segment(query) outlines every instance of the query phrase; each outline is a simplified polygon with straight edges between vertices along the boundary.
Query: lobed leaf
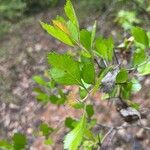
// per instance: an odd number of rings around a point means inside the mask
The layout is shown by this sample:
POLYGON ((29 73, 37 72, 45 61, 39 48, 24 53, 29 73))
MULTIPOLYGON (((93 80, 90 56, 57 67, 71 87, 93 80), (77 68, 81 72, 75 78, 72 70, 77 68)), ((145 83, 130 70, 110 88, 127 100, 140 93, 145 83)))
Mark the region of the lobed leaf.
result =
POLYGON ((53 79, 57 82, 61 84, 68 85, 80 85, 82 84, 81 79, 79 64, 79 62, 75 61, 72 57, 66 54, 50 53, 48 56, 48 60, 49 64, 54 68, 50 69, 50 73, 53 79))
POLYGON ((75 150, 77 150, 81 143, 83 139, 84 134, 86 127, 86 118, 84 114, 81 119, 75 128, 65 136, 64 145, 64 149, 75 150))

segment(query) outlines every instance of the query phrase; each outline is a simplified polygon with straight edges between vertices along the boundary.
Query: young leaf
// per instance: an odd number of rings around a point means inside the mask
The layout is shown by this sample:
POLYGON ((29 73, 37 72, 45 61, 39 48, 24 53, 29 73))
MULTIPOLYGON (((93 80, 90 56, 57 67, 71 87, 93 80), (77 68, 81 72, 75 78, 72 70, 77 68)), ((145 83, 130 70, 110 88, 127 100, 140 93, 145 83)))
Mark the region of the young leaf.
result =
POLYGON ((48 56, 48 60, 49 64, 53 67, 50 71, 50 73, 53 79, 57 82, 61 84, 68 85, 72 85, 77 84, 75 85, 79 85, 83 84, 81 82, 81 78, 79 64, 77 61, 73 60, 74 59, 70 56, 65 54, 51 53, 48 56))
POLYGON ((60 97, 60 98, 55 95, 51 95, 50 98, 51 103, 54 104, 61 105, 59 104, 64 104, 65 100, 63 97, 60 97))
POLYGON ((80 98, 83 99, 87 96, 88 93, 84 88, 80 87, 79 90, 80 98))
POLYGON ((93 105, 90 105, 90 104, 86 106, 86 112, 89 118, 91 118, 94 114, 94 112, 93 105))
POLYGON ((27 143, 27 139, 26 138, 23 134, 19 133, 15 133, 12 139, 13 140, 13 144, 14 150, 20 150, 25 149, 27 143))
POLYGON ((116 83, 125 83, 128 79, 128 74, 127 70, 123 69, 121 69, 119 73, 117 75, 116 79, 116 83))
POLYGON ((81 143, 83 138, 86 127, 86 118, 84 114, 81 119, 75 128, 70 132, 66 135, 64 142, 64 149, 75 150, 77 150, 81 143))
POLYGON ((41 102, 47 103, 49 100, 49 96, 45 93, 41 91, 40 91, 36 93, 38 93, 38 95, 36 97, 37 100, 41 102))
POLYGON ((41 25, 44 30, 45 30, 51 35, 57 39, 70 46, 73 46, 74 45, 72 41, 66 33, 58 28, 56 28, 46 23, 42 22, 41 21, 41 25))
POLYGON ((77 121, 76 120, 71 118, 72 117, 67 117, 65 120, 65 126, 71 129, 73 129, 77 123, 77 121))
POLYGON ((145 47, 149 47, 149 40, 147 34, 142 28, 138 27, 134 27, 132 30, 132 34, 136 42, 137 42, 144 45, 145 47))
POLYGON ((36 83, 43 86, 47 85, 47 82, 40 76, 34 76, 33 79, 36 83))
POLYGON ((88 50, 92 49, 91 48, 91 32, 90 32, 87 30, 83 29, 82 31, 81 29, 80 36, 80 41, 83 46, 88 50))
POLYGON ((141 49, 137 49, 134 53, 133 58, 133 62, 134 66, 136 66, 144 62, 144 60, 145 62, 147 58, 145 50, 141 49))
POLYGON ((78 29, 79 27, 79 25, 78 20, 75 13, 73 6, 70 0, 67 0, 66 4, 64 8, 66 15, 70 20, 73 24, 77 26, 78 29))
POLYGON ((53 128, 49 127, 49 125, 45 123, 40 124, 40 127, 39 128, 43 135, 43 137, 44 135, 47 139, 49 135, 50 134, 55 130, 53 128))

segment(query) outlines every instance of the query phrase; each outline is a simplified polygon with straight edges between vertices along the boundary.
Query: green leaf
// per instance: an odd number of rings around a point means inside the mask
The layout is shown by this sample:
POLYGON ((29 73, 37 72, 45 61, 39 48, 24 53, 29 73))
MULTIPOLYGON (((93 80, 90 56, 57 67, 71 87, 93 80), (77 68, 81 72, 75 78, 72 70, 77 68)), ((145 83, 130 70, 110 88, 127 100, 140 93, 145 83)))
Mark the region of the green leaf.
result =
POLYGON ((89 118, 91 118, 94 114, 94 112, 93 105, 90 104, 86 106, 86 112, 89 118))
POLYGON ((132 82, 127 82, 123 84, 122 83, 121 90, 121 95, 123 99, 130 99, 132 87, 132 82))
POLYGON ((140 74, 141 75, 146 75, 150 74, 150 61, 148 61, 148 62, 144 64, 139 67, 138 66, 138 71, 140 74))
POLYGON ((43 86, 47 85, 47 82, 40 76, 34 76, 33 79, 36 83, 43 86))
POLYGON ((81 119, 75 128, 65 136, 64 145, 64 149, 75 150, 77 150, 81 143, 83 139, 84 134, 86 127, 86 118, 84 114, 81 119))
POLYGON ((53 144, 53 140, 50 138, 49 138, 45 140, 44 143, 44 144, 48 145, 52 145, 53 144))
POLYGON ((57 39, 70 46, 74 46, 73 42, 72 41, 67 34, 58 28, 56 28, 46 23, 42 22, 40 22, 43 29, 45 30, 51 35, 57 39))
POLYGON ((92 49, 91 48, 91 32, 90 32, 87 30, 83 29, 82 31, 81 29, 80 36, 80 41, 83 46, 88 50, 92 49))
POLYGON ((125 83, 128 79, 128 73, 126 69, 121 69, 119 73, 117 75, 116 79, 116 83, 125 83))
POLYGON ((71 118, 72 117, 67 117, 65 120, 65 126, 71 129, 73 129, 77 123, 77 121, 76 120, 71 118))
POLYGON ((49 64, 53 67, 50 71, 50 73, 53 79, 57 82, 61 84, 68 85, 79 85, 83 84, 81 82, 81 77, 80 73, 79 62, 75 61, 71 56, 65 54, 51 53, 48 56, 48 60, 49 64))
POLYGON ((82 77, 84 81, 85 82, 89 84, 94 84, 95 82, 95 72, 94 63, 90 60, 89 62, 83 63, 82 72, 82 77))
POLYGON ((49 101, 49 96, 45 93, 41 91, 41 93, 39 90, 37 97, 36 95, 36 99, 40 101, 40 102, 44 102, 44 103, 49 101))
POLYGON ((104 59, 109 60, 107 61, 112 61, 113 55, 114 42, 112 38, 111 37, 107 39, 105 39, 101 37, 100 37, 96 40, 95 45, 95 47, 97 51, 101 58, 102 57, 104 59))
POLYGON ((51 95, 50 98, 51 103, 54 104, 61 105, 59 104, 64 104, 65 100, 66 99, 62 97, 58 97, 54 95, 51 95))
POLYGON ((12 150, 12 145, 5 140, 0 140, 0 149, 3 150, 12 150))
POLYGON ((40 124, 39 128, 43 135, 43 137, 44 135, 47 139, 48 137, 54 130, 53 128, 49 127, 49 125, 45 123, 41 123, 43 124, 40 124))
POLYGON ((79 38, 79 35, 77 27, 70 21, 67 23, 69 31, 71 35, 71 38, 77 42, 78 42, 79 38))
POLYGON ((19 133, 15 133, 12 139, 13 140, 13 144, 14 150, 20 150, 25 149, 27 143, 27 139, 26 138, 23 134, 19 133))
POLYGON ((66 4, 64 8, 66 16, 68 17, 73 24, 77 26, 78 29, 79 27, 79 25, 78 20, 75 13, 73 6, 70 0, 67 0, 66 4))
POLYGON ((142 28, 138 27, 134 27, 132 30, 132 34, 136 42, 137 42, 144 45, 145 47, 149 47, 149 42, 147 34, 142 28))
POLYGON ((93 26, 91 37, 91 50, 93 47, 93 43, 95 38, 96 30, 96 20, 93 26))
POLYGON ((137 49, 134 53, 133 58, 133 62, 134 66, 136 66, 144 62, 144 60, 145 62, 147 58, 145 50, 141 49, 137 49))
POLYGON ((73 107, 75 109, 83 109, 84 108, 84 104, 80 102, 73 104, 72 108, 73 107))
POLYGON ((88 93, 87 90, 84 89, 80 87, 79 90, 80 98, 83 99, 87 96, 88 93))

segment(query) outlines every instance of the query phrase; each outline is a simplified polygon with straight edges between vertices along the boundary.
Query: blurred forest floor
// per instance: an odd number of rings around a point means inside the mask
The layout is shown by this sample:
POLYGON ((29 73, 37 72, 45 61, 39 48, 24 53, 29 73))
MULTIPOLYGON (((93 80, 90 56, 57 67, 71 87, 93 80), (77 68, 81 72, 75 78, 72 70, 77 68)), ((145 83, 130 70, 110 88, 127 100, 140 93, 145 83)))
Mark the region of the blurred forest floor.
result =
MULTIPOLYGON (((54 9, 43 13, 38 14, 33 17, 31 16, 13 27, 12 31, 3 36, 0 40, 0 119, 0 138, 10 138, 12 134, 19 131, 25 133, 29 140, 29 149, 41 150, 45 150, 49 149, 58 150, 62 149, 63 138, 65 129, 61 129, 58 133, 54 138, 57 142, 51 148, 47 147, 42 144, 43 137, 38 136, 36 132, 40 123, 44 121, 48 123, 53 127, 59 126, 66 116, 71 116, 76 118, 80 116, 80 112, 73 110, 67 106, 62 106, 58 107, 51 104, 44 106, 37 102, 32 91, 33 87, 36 86, 32 80, 32 76, 38 74, 43 74, 45 69, 47 68, 46 57, 51 50, 55 50, 60 52, 64 52, 68 49, 65 45, 57 41, 42 30, 39 23, 39 20, 49 20, 58 14, 62 12, 62 7, 59 7, 54 9)), ((114 148, 112 145, 112 149, 121 150, 129 149, 130 150, 134 142, 138 145, 139 150, 149 150, 150 146, 150 134, 144 131, 145 130, 137 128, 130 130, 122 130, 118 133, 118 137, 113 140, 114 148), (134 135, 136 141, 132 141, 134 135)), ((113 125, 121 125, 123 122, 116 112, 114 106, 108 107, 108 102, 99 100, 101 99, 101 93, 97 93, 93 98, 93 102, 95 105, 95 117, 99 122, 108 124, 113 125)), ((136 95, 133 96, 133 101, 139 102, 144 110, 150 112, 150 97, 149 93, 150 89, 150 76, 142 80, 143 87, 141 91, 136 95)), ((106 35, 112 34, 117 40, 118 33, 120 33, 120 28, 112 21, 111 16, 104 21, 105 26, 101 26, 102 28, 98 31, 106 35)), ((92 22, 96 19, 101 23, 102 16, 98 13, 93 14, 89 14, 87 18, 84 14, 80 19, 81 27, 85 27, 89 28, 93 25, 92 22)), ((150 126, 150 114, 146 119, 142 119, 142 123, 147 126, 150 126)), ((72 87, 76 91, 76 87, 72 87)), ((66 89, 71 88, 71 87, 66 87, 66 89)))

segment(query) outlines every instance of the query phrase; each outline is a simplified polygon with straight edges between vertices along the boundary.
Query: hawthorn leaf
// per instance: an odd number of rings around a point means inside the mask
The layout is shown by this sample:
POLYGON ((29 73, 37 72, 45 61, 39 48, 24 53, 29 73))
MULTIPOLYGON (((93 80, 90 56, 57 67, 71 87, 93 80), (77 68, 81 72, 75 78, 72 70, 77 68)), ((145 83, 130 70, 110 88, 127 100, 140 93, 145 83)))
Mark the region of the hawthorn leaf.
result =
POLYGON ((0 140, 0 149, 3 150, 12 150, 14 148, 12 146, 8 141, 4 140, 0 140))
POLYGON ((20 150, 25 149, 27 143, 27 139, 26 138, 23 134, 19 133, 15 133, 12 139, 13 140, 13 144, 14 150, 20 150))
POLYGON ((83 99, 87 96, 88 93, 84 88, 80 87, 79 90, 80 98, 83 99))
POLYGON ((139 65, 145 61, 146 61, 147 58, 146 53, 144 49, 137 49, 134 53, 133 58, 133 62, 134 66, 135 66, 139 65))
POLYGON ((48 95, 45 93, 41 91, 36 91, 38 94, 36 97, 37 100, 41 102, 47 103, 49 100, 49 95, 48 95))
POLYGON ((33 77, 33 79, 36 83, 40 85, 45 86, 47 85, 47 83, 41 76, 37 76, 37 75, 33 77))
POLYGON ((59 28, 61 30, 68 35, 70 34, 70 33, 66 24, 67 23, 62 22, 58 20, 52 20, 53 23, 55 27, 59 28))
POLYGON ((128 79, 128 74, 127 70, 123 68, 124 69, 121 69, 119 73, 117 75, 116 79, 116 83, 125 83, 128 79))
POLYGON ((55 95, 51 95, 49 98, 52 104, 58 104, 56 105, 64 104, 64 103, 66 99, 62 97, 58 97, 55 95))
POLYGON ((65 120, 65 126, 71 129, 72 129, 76 126, 74 125, 77 125, 77 121, 74 119, 70 117, 67 117, 65 120))
POLYGON ((43 29, 45 30, 52 36, 64 43, 70 46, 74 46, 73 42, 72 41, 66 33, 58 28, 56 28, 46 23, 42 22, 40 22, 43 29))
POLYGON ((52 145, 53 144, 53 140, 50 138, 49 138, 45 140, 44 143, 46 145, 52 145))
POLYGON ((123 99, 130 99, 132 87, 132 82, 125 82, 127 83, 123 83, 121 87, 121 95, 123 99))
POLYGON ((45 123, 41 123, 43 124, 40 124, 39 128, 43 135, 43 137, 44 135, 47 139, 48 137, 54 130, 53 128, 49 127, 49 125, 45 123))
POLYGON ((110 37, 107 39, 105 39, 101 37, 100 37, 96 40, 95 45, 95 47, 97 51, 100 56, 101 57, 106 60, 111 61, 112 61, 113 55, 114 42, 112 38, 110 37))
POLYGON ((67 24, 70 34, 71 38, 77 42, 78 42, 79 38, 79 35, 77 27, 70 21, 68 21, 67 24))
POLYGON ((138 69, 137 69, 141 76, 142 75, 146 75, 150 74, 150 61, 148 61, 148 62, 138 67, 138 69))
POLYGON ((93 105, 89 104, 86 106, 86 112, 89 118, 91 118, 94 114, 94 110, 93 105))
POLYGON ((57 82, 61 84, 68 85, 80 85, 82 84, 81 79, 79 64, 79 62, 75 61, 72 57, 66 54, 50 53, 48 56, 48 63, 54 68, 50 69, 50 73, 53 79, 57 82))
POLYGON ((95 82, 95 70, 93 62, 89 61, 90 62, 83 63, 82 73, 82 77, 84 81, 85 82, 89 84, 94 84, 95 82))
POLYGON ((64 149, 75 150, 77 150, 81 143, 83 139, 84 133, 86 129, 86 125, 87 123, 85 115, 83 115, 81 119, 75 128, 65 136, 64 145, 64 149))
POLYGON ((93 26, 91 37, 91 50, 93 47, 93 43, 95 38, 96 30, 96 20, 93 26))
POLYGON ((137 42, 144 45, 145 47, 149 47, 149 40, 147 34, 142 28, 138 27, 134 27, 131 32, 132 32, 132 34, 136 42, 137 42))
POLYGON ((80 41, 83 46, 88 50, 92 49, 91 48, 91 32, 87 31, 89 30, 84 29, 80 31, 80 41))
POLYGON ((67 16, 74 25, 76 25, 77 28, 79 28, 79 25, 77 17, 75 13, 75 11, 72 4, 70 0, 67 0, 66 4, 64 8, 66 16, 67 16))

